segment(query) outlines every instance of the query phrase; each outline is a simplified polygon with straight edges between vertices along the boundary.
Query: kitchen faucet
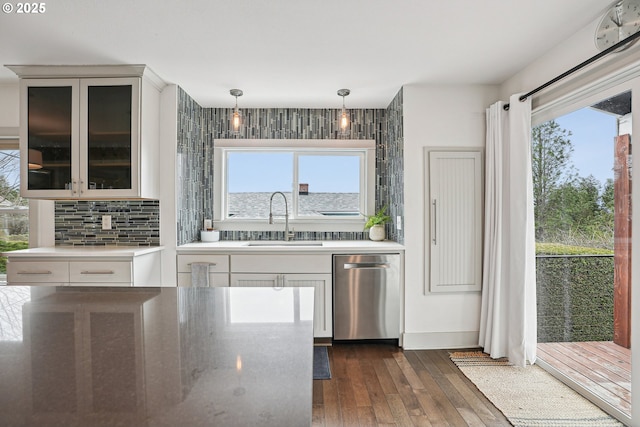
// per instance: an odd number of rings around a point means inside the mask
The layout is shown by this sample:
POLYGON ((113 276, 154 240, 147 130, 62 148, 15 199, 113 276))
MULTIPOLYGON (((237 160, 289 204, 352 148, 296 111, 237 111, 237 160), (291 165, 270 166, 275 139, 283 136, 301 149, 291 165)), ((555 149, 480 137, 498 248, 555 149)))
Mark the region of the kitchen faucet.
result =
POLYGON ((272 193, 270 198, 269 217, 269 224, 273 224, 272 204, 274 195, 279 194, 284 198, 285 206, 285 229, 284 240, 287 241, 295 234, 289 232, 288 217, 288 207, 287 200, 285 194, 279 191, 275 191, 277 192, 272 193))

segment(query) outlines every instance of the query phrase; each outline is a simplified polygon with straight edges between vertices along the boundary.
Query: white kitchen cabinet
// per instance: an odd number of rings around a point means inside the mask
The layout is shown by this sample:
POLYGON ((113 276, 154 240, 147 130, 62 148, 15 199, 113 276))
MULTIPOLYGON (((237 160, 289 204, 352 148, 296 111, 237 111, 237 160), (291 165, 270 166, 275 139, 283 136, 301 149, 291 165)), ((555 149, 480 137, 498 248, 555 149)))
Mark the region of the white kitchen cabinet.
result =
POLYGON ((96 199, 159 198, 158 178, 159 116, 159 88, 143 77, 144 67, 102 68, 100 73, 93 67, 64 67, 10 66, 20 76, 21 106, 20 152, 21 164, 21 196, 35 198, 96 199), (112 73, 120 77, 107 78, 112 73), (88 78, 92 75, 101 75, 95 78, 88 78))
POLYGON ((429 189, 428 200, 429 205, 426 210, 429 214, 425 228, 427 235, 426 239, 429 271, 426 276, 430 278, 430 292, 450 292, 477 291, 481 290, 482 270, 482 209, 483 187, 482 160, 480 151, 430 151, 425 153, 425 162, 428 162, 428 184, 424 187, 429 189))
POLYGON ((43 257, 21 256, 17 253, 7 253, 7 285, 31 286, 39 285, 72 286, 157 286, 161 285, 160 268, 161 251, 156 251, 132 257, 118 257, 80 256, 72 258, 66 257, 43 257))
POLYGON ((231 286, 258 287, 271 287, 275 288, 290 287, 314 287, 314 336, 318 338, 331 337, 333 333, 332 316, 332 272, 331 262, 332 258, 330 254, 315 254, 311 255, 295 254, 284 255, 280 254, 263 254, 259 255, 231 255, 231 286))
POLYGON ((191 265, 194 263, 207 263, 209 266, 209 287, 224 287, 230 285, 229 278, 229 255, 195 254, 185 255, 177 254, 177 285, 181 287, 188 287, 192 286, 191 265))

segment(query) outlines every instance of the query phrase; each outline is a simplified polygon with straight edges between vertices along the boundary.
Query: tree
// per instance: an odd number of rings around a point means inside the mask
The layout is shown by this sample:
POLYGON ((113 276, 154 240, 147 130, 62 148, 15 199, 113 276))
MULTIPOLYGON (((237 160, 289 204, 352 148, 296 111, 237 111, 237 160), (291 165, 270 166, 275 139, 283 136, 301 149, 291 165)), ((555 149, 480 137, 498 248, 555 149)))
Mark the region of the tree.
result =
POLYGON ((571 155, 573 151, 573 146, 570 139, 571 132, 560 127, 556 121, 553 120, 532 128, 532 164, 535 217, 536 228, 535 232, 537 241, 544 241, 544 236, 553 207, 549 204, 552 192, 556 190, 562 185, 571 182, 574 178, 574 169, 571 163, 571 155))
POLYGON ((16 206, 26 206, 28 203, 27 199, 23 199, 20 195, 19 186, 20 181, 19 158, 17 154, 9 150, 2 150, 0 153, 0 202, 7 201, 16 206))

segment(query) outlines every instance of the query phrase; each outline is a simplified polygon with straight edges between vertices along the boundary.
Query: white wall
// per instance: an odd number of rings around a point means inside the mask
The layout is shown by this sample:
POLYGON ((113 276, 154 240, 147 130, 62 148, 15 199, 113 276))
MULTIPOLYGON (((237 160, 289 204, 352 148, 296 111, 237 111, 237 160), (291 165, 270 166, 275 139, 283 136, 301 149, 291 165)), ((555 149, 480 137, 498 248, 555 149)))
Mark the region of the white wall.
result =
POLYGON ((425 274, 425 221, 429 221, 429 210, 425 208, 425 195, 428 189, 423 161, 425 147, 442 148, 485 148, 485 108, 498 99, 498 86, 462 85, 441 86, 421 85, 403 86, 404 163, 405 227, 409 232, 405 233, 406 256, 405 261, 405 320, 403 342, 404 348, 448 348, 477 346, 481 297, 479 292, 471 292, 444 294, 433 294, 429 292, 428 278, 425 274))
POLYGON ((19 127, 19 86, 17 78, 15 84, 0 84, 0 127, 19 127))
POLYGON ((162 90, 160 102, 160 147, 161 153, 160 162, 160 245, 165 247, 162 253, 162 286, 175 286, 177 274, 176 270, 177 220, 176 210, 177 204, 176 196, 177 116, 177 85, 168 85, 162 90))

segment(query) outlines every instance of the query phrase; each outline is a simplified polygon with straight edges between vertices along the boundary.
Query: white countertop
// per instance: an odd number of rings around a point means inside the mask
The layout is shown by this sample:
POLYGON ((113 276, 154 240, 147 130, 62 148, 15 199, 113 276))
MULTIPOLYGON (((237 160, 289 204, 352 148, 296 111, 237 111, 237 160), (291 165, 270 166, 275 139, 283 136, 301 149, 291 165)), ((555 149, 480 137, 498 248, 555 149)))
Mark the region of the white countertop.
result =
POLYGON ((0 255, 15 258, 60 257, 60 258, 71 257, 134 257, 143 255, 154 252, 164 250, 163 246, 142 247, 136 246, 63 246, 55 246, 51 247, 42 247, 18 250, 9 252, 4 252, 0 255))
POLYGON ((216 252, 235 253, 271 253, 284 252, 289 253, 293 252, 300 253, 328 253, 381 252, 397 252, 404 251, 404 246, 398 243, 390 241, 350 240, 343 240, 321 241, 319 246, 307 246, 307 244, 320 241, 305 241, 299 240, 286 242, 280 241, 264 241, 234 241, 200 242, 190 243, 176 247, 178 253, 216 252))

